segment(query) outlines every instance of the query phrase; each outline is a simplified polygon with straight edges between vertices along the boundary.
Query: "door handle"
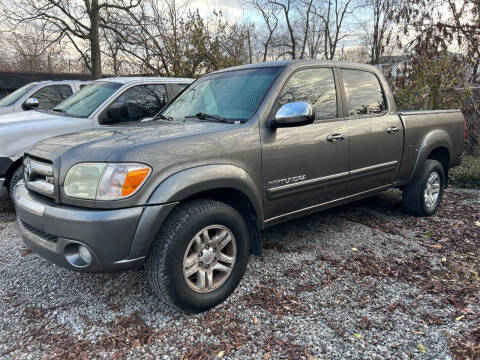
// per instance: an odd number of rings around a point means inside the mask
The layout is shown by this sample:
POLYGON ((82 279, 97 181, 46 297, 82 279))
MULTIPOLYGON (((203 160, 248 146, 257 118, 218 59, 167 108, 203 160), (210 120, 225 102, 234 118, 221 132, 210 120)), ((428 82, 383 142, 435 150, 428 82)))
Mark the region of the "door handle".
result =
POLYGON ((395 127, 390 127, 386 130, 388 134, 397 133, 399 130, 399 128, 394 126, 395 127))
POLYGON ((331 134, 327 136, 327 141, 334 142, 338 142, 344 140, 344 136, 341 134, 331 134))

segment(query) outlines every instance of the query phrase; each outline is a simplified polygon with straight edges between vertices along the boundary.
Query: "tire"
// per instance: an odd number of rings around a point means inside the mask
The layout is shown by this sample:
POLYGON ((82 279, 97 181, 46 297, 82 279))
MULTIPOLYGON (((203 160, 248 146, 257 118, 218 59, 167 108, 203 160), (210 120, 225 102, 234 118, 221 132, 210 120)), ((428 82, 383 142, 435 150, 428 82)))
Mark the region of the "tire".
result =
POLYGON ((164 304, 187 313, 194 313, 207 310, 219 304, 229 297, 239 283, 245 271, 249 254, 249 239, 247 226, 241 214, 229 205, 217 201, 200 199, 187 202, 178 206, 168 218, 161 228, 146 260, 146 271, 147 279, 153 291, 164 304), (200 275, 211 270, 213 277, 203 277, 200 275), (195 264, 190 267, 185 267, 188 271, 184 271, 184 265, 193 260, 195 264), (229 274, 223 269, 219 271, 220 265, 230 268, 229 274), (219 258, 225 258, 224 254, 231 263, 222 262, 219 258), (211 236, 211 246, 205 249, 206 244, 211 236), (201 269, 189 277, 187 272, 201 269), (210 263, 213 252, 216 260, 210 263), (207 228, 207 237, 202 231, 207 228), (222 254, 218 252, 223 244, 222 254), (202 290, 202 277, 205 282, 202 290))
POLYGON ((423 217, 433 215, 437 210, 442 199, 445 186, 445 173, 442 164, 435 160, 427 159, 424 164, 420 174, 417 177, 413 183, 405 187, 403 191, 403 203, 405 211, 410 214, 423 217), (438 196, 429 199, 425 194, 427 190, 427 182, 435 177, 435 173, 438 177, 438 189, 436 181, 429 188, 438 190, 438 196))
POLYGON ((11 198, 13 195, 13 190, 15 186, 23 177, 23 169, 24 171, 23 164, 16 169, 11 177, 9 182, 8 189, 11 198))

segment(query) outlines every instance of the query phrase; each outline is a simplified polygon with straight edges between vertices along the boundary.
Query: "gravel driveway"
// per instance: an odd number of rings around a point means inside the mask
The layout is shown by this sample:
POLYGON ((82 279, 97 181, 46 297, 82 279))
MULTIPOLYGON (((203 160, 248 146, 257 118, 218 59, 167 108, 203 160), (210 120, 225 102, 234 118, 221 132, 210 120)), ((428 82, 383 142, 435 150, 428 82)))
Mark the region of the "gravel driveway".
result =
POLYGON ((396 358, 442 359, 480 357, 480 192, 448 189, 438 215, 427 219, 407 216, 401 212, 400 192, 390 191, 368 199, 273 227, 264 232, 264 254, 262 258, 251 257, 247 272, 238 289, 228 301, 212 311, 200 315, 186 316, 163 309, 148 288, 143 271, 136 271, 112 274, 79 274, 55 266, 24 248, 18 233, 11 210, 0 210, 0 358, 111 358, 212 359, 216 357, 232 359, 373 359, 396 358))

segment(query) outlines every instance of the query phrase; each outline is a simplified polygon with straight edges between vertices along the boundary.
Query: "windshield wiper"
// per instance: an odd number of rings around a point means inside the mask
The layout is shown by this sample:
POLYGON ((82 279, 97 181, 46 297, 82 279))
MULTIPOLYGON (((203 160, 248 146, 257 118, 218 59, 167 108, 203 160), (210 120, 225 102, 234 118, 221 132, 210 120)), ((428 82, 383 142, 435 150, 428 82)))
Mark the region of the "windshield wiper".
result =
POLYGON ((207 114, 201 112, 194 115, 189 115, 185 116, 186 120, 188 118, 197 118, 201 120, 211 121, 231 124, 242 123, 246 122, 246 119, 242 119, 226 118, 216 115, 211 114, 207 114))
POLYGON ((150 121, 158 120, 159 119, 163 120, 172 121, 173 119, 173 117, 167 116, 164 115, 159 112, 159 113, 156 114, 150 121))
POLYGON ((53 108, 52 111, 57 112, 61 112, 63 115, 68 117, 69 115, 66 111, 65 109, 53 108))

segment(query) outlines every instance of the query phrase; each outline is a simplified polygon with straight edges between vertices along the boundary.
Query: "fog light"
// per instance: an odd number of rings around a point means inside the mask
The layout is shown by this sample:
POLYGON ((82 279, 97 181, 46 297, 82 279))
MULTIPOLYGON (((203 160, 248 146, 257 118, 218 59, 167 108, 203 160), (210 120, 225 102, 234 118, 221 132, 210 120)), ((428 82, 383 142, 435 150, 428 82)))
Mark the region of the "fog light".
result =
POLYGON ((81 260, 82 260, 87 264, 85 265, 90 265, 92 261, 92 255, 90 251, 85 246, 81 245, 79 245, 78 249, 78 253, 81 260))

